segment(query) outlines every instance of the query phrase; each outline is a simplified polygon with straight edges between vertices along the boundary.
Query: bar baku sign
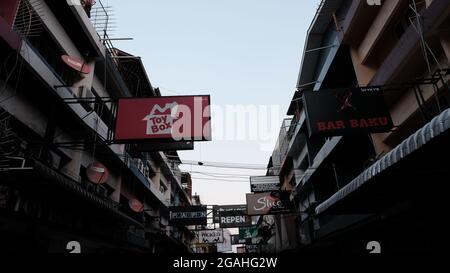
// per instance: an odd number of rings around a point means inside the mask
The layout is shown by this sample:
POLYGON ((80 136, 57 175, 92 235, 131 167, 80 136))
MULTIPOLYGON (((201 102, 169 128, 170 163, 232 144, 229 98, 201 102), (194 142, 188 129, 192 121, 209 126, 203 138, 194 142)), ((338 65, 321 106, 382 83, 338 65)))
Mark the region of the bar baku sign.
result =
POLYGON ((292 210, 282 202, 279 197, 274 196, 269 192, 265 193, 249 194, 246 195, 247 203, 247 215, 266 215, 275 214, 288 213, 292 210))
POLYGON ((365 88, 356 88, 313 91, 305 91, 303 103, 306 110, 308 128, 311 135, 335 136, 340 135, 344 135, 358 132, 369 133, 377 133, 389 131, 393 126, 390 114, 383 98, 380 88, 376 87, 369 87, 365 88))
POLYGON ((142 98, 125 98, 119 99, 118 103, 117 116, 114 141, 118 142, 131 142, 151 140, 199 141, 206 140, 211 140, 211 126, 210 97, 207 95, 201 96, 178 96, 164 97, 142 98))
POLYGON ((169 225, 206 225, 207 221, 207 210, 206 206, 186 206, 182 207, 169 207, 169 225))

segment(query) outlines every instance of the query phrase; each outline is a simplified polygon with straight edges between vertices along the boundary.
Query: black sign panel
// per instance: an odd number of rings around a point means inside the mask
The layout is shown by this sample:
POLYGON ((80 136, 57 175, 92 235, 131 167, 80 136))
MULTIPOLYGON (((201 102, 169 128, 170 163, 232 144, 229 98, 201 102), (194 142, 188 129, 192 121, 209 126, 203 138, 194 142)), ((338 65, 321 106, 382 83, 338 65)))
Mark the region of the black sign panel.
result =
POLYGON ((258 193, 265 192, 280 191, 281 187, 280 180, 278 176, 251 176, 250 179, 251 188, 251 192, 258 193))
POLYGON ((335 136, 356 133, 376 133, 385 132, 391 130, 393 126, 392 120, 388 109, 383 98, 380 88, 376 87, 367 87, 363 88, 356 88, 310 91, 305 91, 303 103, 306 110, 307 122, 308 128, 310 135, 335 136))
POLYGON ((257 253, 258 251, 258 245, 246 245, 245 247, 246 253, 257 253))
POLYGON ((207 210, 206 206, 186 206, 184 207, 169 207, 169 225, 207 225, 207 210))
POLYGON ((132 152, 144 152, 167 151, 190 150, 194 150, 194 142, 192 141, 181 141, 177 142, 165 141, 153 141, 151 142, 136 143, 130 146, 132 152))
POLYGON ((214 223, 219 223, 220 221, 220 213, 227 212, 242 212, 246 213, 247 208, 245 204, 241 205, 231 205, 217 206, 213 206, 213 219, 214 223))

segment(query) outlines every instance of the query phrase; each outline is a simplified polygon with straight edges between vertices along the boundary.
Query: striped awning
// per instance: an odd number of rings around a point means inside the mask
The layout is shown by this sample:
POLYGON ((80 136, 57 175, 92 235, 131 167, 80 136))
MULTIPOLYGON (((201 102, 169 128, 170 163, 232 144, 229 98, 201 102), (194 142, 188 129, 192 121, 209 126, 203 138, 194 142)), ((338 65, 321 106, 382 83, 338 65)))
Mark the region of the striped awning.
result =
POLYGON ((447 109, 405 140, 395 148, 380 159, 363 172, 344 187, 338 191, 328 199, 315 208, 316 215, 322 213, 350 194, 354 192, 370 180, 398 162, 423 146, 429 142, 434 138, 442 134, 450 128, 450 109, 447 109))

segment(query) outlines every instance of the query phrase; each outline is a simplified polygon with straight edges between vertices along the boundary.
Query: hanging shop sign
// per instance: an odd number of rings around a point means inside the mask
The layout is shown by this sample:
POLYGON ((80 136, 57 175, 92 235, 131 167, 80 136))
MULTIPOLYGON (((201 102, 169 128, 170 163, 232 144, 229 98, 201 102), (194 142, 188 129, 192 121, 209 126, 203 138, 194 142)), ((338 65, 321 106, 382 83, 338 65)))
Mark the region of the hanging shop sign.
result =
POLYGON ((240 239, 238 234, 236 235, 231 235, 231 241, 232 245, 249 244, 253 243, 251 238, 245 239, 240 239))
POLYGON ((246 245, 245 248, 245 252, 248 253, 257 253, 258 251, 258 245, 254 244, 256 245, 246 245))
POLYGON ((252 221, 251 217, 245 214, 239 214, 231 212, 225 212, 221 214, 220 219, 220 227, 222 228, 226 228, 243 227, 252 225, 252 221))
POLYGON ((67 55, 62 55, 61 58, 67 65, 78 72, 85 74, 89 74, 91 70, 89 65, 81 58, 76 57, 67 55))
POLYGON ((227 205, 219 206, 217 205, 213 206, 213 219, 214 223, 219 223, 220 221, 220 213, 227 212, 246 212, 247 209, 246 204, 241 204, 243 205, 227 205))
POLYGON ((251 226, 252 224, 252 217, 247 215, 246 206, 244 210, 228 211, 224 211, 220 212, 219 219, 219 223, 221 228, 231 228, 240 227, 251 226))
POLYGON ((221 243, 217 243, 217 252, 221 253, 230 252, 232 251, 231 233, 229 230, 225 229, 224 231, 223 229, 223 242, 221 243))
POLYGON ((224 240, 223 231, 222 229, 215 229, 213 230, 201 230, 197 232, 198 240, 199 243, 204 244, 210 244, 223 243, 224 240))
POLYGON ((240 246, 242 247, 237 247, 236 249, 236 253, 240 254, 245 253, 245 246, 240 246))
POLYGON ((214 206, 213 215, 213 219, 214 223, 219 223, 221 228, 227 228, 252 226, 252 217, 247 215, 247 205, 243 205, 236 205, 218 206, 214 206))
POLYGON ((196 141, 211 140, 211 130, 210 95, 202 95, 200 96, 179 96, 165 97, 143 98, 127 98, 119 99, 118 103, 117 116, 114 138, 116 142, 144 142, 149 140, 170 141, 196 141))
POLYGON ((181 207, 179 206, 169 207, 169 225, 207 225, 207 206, 187 206, 181 207))
POLYGON ((268 192, 266 193, 262 193, 248 194, 246 195, 247 205, 247 215, 265 215, 286 213, 290 213, 291 209, 286 202, 281 201, 281 195, 277 192, 272 193, 268 192))
POLYGON ((303 103, 306 110, 307 122, 308 128, 310 135, 334 136, 343 135, 354 133, 375 133, 386 132, 392 129, 393 125, 389 111, 386 105, 380 88, 376 87, 363 87, 359 88, 337 89, 330 90, 305 91, 303 103))
POLYGON ((255 226, 251 227, 243 227, 239 228, 239 240, 243 240, 255 238, 259 236, 259 231, 257 227, 255 226))
POLYGON ((250 178, 251 192, 258 193, 265 192, 280 191, 281 187, 280 180, 278 176, 251 176, 250 178))

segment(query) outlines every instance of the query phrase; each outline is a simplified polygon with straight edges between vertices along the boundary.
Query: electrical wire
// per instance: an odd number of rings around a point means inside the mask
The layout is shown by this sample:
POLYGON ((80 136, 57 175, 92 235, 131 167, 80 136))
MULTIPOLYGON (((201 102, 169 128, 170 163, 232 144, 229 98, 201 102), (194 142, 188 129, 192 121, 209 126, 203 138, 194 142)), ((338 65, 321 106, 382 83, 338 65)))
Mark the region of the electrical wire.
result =
MULTIPOLYGON (((426 40, 423 32, 421 20, 420 21, 421 17, 417 10, 417 6, 415 0, 413 0, 413 5, 410 4, 409 6, 413 11, 414 12, 417 23, 417 28, 414 24, 411 18, 409 18, 409 20, 412 26, 419 36, 420 38, 420 43, 423 56, 427 65, 428 71, 430 75, 432 74, 430 60, 429 62, 428 51, 436 63, 440 70, 444 70, 443 69, 441 65, 433 51, 426 40)), ((438 90, 437 90, 432 89, 435 91, 435 95, 437 104, 439 111, 440 112, 442 112, 440 103, 438 97, 438 90)), ((450 91, 450 86, 448 83, 448 81, 444 81, 445 84, 450 91)))
MULTIPOLYGON (((17 51, 15 64, 13 68, 9 74, 6 78, 4 86, 0 91, 0 97, 5 90, 6 90, 9 79, 13 74, 16 68, 17 68, 18 61, 20 58, 20 64, 16 83, 12 95, 1 100, 0 103, 1 104, 10 99, 16 96, 18 86, 20 82, 20 76, 22 71, 24 59, 20 57, 21 48, 19 43, 19 48, 15 49, 17 51)), ((29 16, 28 24, 27 29, 24 36, 26 37, 29 35, 31 28, 33 19, 33 15, 32 15, 30 6, 26 5, 25 6, 27 7, 29 16)), ((29 54, 28 49, 26 46, 25 49, 29 59, 29 54)), ((5 65, 5 69, 6 71, 6 67, 5 65)))
POLYGON ((267 166, 264 164, 256 164, 240 163, 220 162, 206 162, 187 160, 182 160, 182 165, 193 165, 209 167, 222 168, 242 169, 267 170, 267 166))
POLYGON ((250 186, 249 181, 243 181, 245 180, 240 181, 234 180, 226 180, 211 178, 203 178, 193 177, 193 179, 197 180, 201 180, 197 182, 203 182, 210 181, 215 182, 232 183, 248 183, 250 186), (205 181, 202 181, 203 180, 205 181))
POLYGON ((199 174, 212 177, 221 178, 250 178, 250 175, 239 175, 229 174, 221 173, 223 174, 218 173, 214 173, 200 172, 191 171, 190 173, 199 174))
MULTIPOLYGON (((240 179, 244 180, 253 175, 249 174, 237 174, 227 173, 211 172, 193 171, 189 171, 189 173, 198 174, 208 176, 210 176, 217 179, 225 180, 229 180, 229 178, 240 179)), ((84 147, 81 143, 80 146, 60 146, 60 148, 69 150, 82 151, 90 152, 88 148, 84 147)), ((111 153, 107 153, 96 150, 96 155, 105 155, 109 156, 110 154, 111 153)), ((125 155, 119 154, 115 154, 117 157, 122 158, 128 158, 130 157, 125 155)), ((175 170, 171 168, 172 171, 178 171, 176 170, 175 170)), ((158 173, 163 173, 161 172, 155 172, 158 173)), ((248 181, 250 180, 245 180, 248 181)))
MULTIPOLYGON (((429 52, 431 56, 440 70, 444 70, 443 66, 441 64, 437 58, 434 52, 431 48, 428 43, 425 39, 423 39, 424 43, 424 45, 429 52)), ((416 32, 420 35, 421 35, 421 32, 414 24, 410 17, 409 20, 412 26, 416 32)), ((448 82, 449 81, 444 81, 445 84, 450 91, 450 86, 448 82)), ((416 13, 416 17, 418 16, 418 12, 410 5, 410 8, 416 13)), ((427 52, 423 53, 426 54, 426 53, 427 52)), ((423 36, 423 33, 422 35, 423 36)), ((429 70, 430 72, 430 69, 429 70)), ((430 73, 431 75, 431 72, 430 73)))

